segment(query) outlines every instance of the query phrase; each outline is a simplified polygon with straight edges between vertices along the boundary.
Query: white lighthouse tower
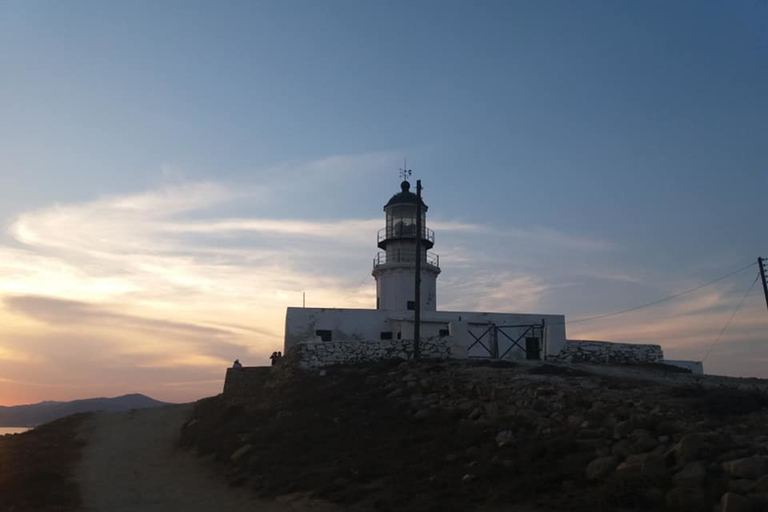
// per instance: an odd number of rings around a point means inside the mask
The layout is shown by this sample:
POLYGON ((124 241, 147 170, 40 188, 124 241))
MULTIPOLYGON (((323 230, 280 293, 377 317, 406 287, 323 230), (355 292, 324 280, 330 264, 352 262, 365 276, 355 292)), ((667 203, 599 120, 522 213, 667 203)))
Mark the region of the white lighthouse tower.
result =
POLYGON ((383 250, 374 258, 372 274, 376 281, 377 291, 377 310, 401 311, 415 309, 415 282, 417 257, 421 262, 421 311, 436 311, 436 280, 440 273, 439 257, 428 251, 434 246, 434 232, 426 227, 426 212, 429 207, 421 201, 421 233, 417 234, 417 207, 419 199, 417 195, 410 191, 410 183, 405 179, 401 184, 401 191, 393 196, 384 207, 386 215, 386 227, 378 232, 378 247, 383 250), (416 250, 417 236, 421 237, 420 254, 416 250))

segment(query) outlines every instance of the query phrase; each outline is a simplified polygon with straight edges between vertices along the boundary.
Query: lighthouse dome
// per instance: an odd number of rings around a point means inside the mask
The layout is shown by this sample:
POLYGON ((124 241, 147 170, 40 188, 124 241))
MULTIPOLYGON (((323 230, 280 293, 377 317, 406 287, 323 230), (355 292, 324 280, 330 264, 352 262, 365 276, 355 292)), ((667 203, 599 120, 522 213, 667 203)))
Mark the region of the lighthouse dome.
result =
MULTIPOLYGON (((414 193, 410 191, 411 184, 406 180, 401 183, 401 192, 394 194, 384 207, 385 209, 391 206, 401 204, 411 204, 416 205, 418 202, 418 196, 414 193)), ((425 212, 428 209, 427 205, 422 201, 422 206, 425 212)))

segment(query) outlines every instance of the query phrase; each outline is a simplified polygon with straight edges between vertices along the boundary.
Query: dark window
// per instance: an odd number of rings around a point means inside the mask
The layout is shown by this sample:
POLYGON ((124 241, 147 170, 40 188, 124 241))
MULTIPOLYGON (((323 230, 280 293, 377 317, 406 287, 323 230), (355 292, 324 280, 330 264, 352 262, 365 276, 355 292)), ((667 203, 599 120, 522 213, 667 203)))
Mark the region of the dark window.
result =
POLYGON ((316 330, 316 335, 320 337, 323 342, 330 342, 332 339, 332 331, 330 330, 316 330))
POLYGON ((402 338, 402 333, 400 332, 398 332, 397 337, 398 340, 402 338))
POLYGON ((415 310, 415 301, 407 301, 407 310, 415 310))
POLYGON ((449 329, 440 329, 439 331, 439 335, 440 337, 449 336, 449 329))
POLYGON ((393 338, 393 333, 390 331, 380 332, 380 339, 383 340, 392 340, 393 338))

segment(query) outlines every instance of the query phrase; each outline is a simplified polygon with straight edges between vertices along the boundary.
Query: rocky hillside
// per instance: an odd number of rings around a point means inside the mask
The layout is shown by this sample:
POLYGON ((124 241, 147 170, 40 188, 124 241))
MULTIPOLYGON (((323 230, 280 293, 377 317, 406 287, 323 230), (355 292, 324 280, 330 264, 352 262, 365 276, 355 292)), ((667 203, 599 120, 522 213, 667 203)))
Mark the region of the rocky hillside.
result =
POLYGON ((263 497, 308 496, 354 510, 426 511, 431 510, 534 510, 581 511, 636 510, 711 511, 717 505, 723 512, 768 510, 768 402, 763 392, 731 388, 732 380, 671 375, 659 368, 632 369, 543 365, 482 364, 466 361, 420 362, 329 368, 325 374, 302 372, 288 364, 274 372, 250 404, 231 404, 222 396, 201 401, 182 431, 182 444, 218 461, 218 467, 233 485, 247 486, 263 497))

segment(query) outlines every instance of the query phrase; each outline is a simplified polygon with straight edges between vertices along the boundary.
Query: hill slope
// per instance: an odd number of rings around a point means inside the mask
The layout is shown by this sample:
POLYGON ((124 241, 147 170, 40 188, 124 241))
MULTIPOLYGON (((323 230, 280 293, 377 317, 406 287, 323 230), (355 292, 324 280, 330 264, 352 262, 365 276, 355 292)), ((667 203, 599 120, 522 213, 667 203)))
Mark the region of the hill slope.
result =
POLYGON ((124 411, 162 406, 167 404, 141 394, 130 394, 112 398, 99 398, 85 399, 66 402, 56 402, 50 401, 33 404, 8 407, 0 406, 0 427, 32 427, 74 414, 87 412, 104 411, 124 411))
POLYGON ((182 432, 181 443, 219 461, 221 472, 234 485, 247 486, 263 497, 303 495, 340 504, 347 510, 450 511, 489 510, 550 510, 589 511, 630 510, 711 511, 714 504, 724 500, 732 505, 742 499, 749 510, 768 510, 768 412, 764 383, 665 373, 660 369, 594 367, 540 364, 481 364, 469 361, 424 361, 328 369, 326 374, 298 371, 287 365, 274 371, 260 394, 244 405, 233 404, 222 396, 200 401, 182 432), (717 387, 746 384, 755 390, 717 387))

